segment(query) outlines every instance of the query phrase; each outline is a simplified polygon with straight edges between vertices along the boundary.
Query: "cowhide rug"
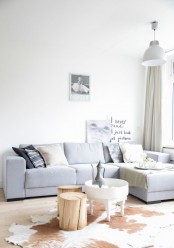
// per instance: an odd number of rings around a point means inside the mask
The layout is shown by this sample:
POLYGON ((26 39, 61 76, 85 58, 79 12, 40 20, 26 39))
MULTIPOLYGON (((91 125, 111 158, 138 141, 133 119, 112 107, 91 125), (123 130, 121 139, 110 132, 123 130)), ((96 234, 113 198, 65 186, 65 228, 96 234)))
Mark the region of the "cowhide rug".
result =
POLYGON ((49 212, 42 216, 31 216, 31 225, 12 224, 8 230, 14 234, 7 238, 6 241, 24 248, 107 248, 148 248, 152 247, 159 248, 174 248, 174 212, 169 211, 161 212, 153 211, 143 207, 135 207, 127 206, 125 209, 125 214, 122 218, 119 213, 119 206, 115 206, 112 210, 111 222, 106 221, 106 212, 104 209, 103 205, 95 203, 94 208, 94 215, 88 214, 88 225, 81 230, 75 231, 63 231, 59 229, 59 222, 57 218, 57 211, 56 209, 49 212))

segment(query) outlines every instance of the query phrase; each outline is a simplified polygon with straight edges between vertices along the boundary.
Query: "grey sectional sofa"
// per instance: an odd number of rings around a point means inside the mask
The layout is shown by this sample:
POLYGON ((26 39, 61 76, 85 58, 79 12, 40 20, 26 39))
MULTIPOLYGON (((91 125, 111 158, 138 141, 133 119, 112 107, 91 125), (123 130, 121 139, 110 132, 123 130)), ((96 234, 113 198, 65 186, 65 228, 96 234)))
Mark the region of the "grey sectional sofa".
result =
MULTIPOLYGON (((58 186, 67 184, 76 185, 82 185, 85 192, 85 181, 92 179, 92 169, 91 164, 96 165, 100 160, 105 168, 105 178, 121 178, 122 173, 120 173, 122 169, 118 163, 113 163, 109 152, 108 148, 101 143, 60 143, 61 146, 67 159, 69 166, 61 165, 61 164, 45 168, 26 169, 26 163, 25 159, 15 154, 15 153, 5 156, 3 167, 3 189, 6 200, 14 200, 33 197, 56 195, 58 186)), ((174 199, 174 171, 173 171, 149 175, 147 175, 148 188, 143 188, 135 187, 130 185, 130 193, 146 202, 159 201, 169 199, 174 199)), ((156 160, 163 159, 163 162, 167 162, 169 157, 159 153, 149 153, 148 155, 156 159, 156 160)), ((22 145, 19 147, 23 147, 26 145, 22 145)))
MULTIPOLYGON (((26 163, 25 159, 15 154, 6 155, 4 160, 3 169, 3 186, 5 198, 8 200, 12 200, 24 198, 52 195, 57 195, 57 187, 60 185, 64 185, 68 184, 75 185, 82 185, 84 189, 85 181, 92 179, 92 169, 91 164, 97 164, 100 160, 106 169, 105 173, 105 177, 118 178, 119 176, 119 167, 105 164, 105 159, 104 154, 103 147, 102 143, 60 143, 63 149, 66 157, 68 161, 69 165, 67 166, 59 164, 59 165, 46 168, 26 169, 26 163)), ((20 147, 24 147, 27 145, 20 145, 20 147)))

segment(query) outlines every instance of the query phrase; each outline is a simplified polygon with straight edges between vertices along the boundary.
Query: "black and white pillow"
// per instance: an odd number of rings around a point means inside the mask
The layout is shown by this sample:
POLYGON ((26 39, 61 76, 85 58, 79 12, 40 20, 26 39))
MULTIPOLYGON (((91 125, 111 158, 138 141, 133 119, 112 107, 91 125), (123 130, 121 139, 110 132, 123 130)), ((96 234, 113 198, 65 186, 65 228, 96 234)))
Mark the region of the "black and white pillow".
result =
POLYGON ((118 163, 123 162, 123 155, 119 145, 119 143, 110 143, 108 146, 110 154, 111 157, 114 163, 118 163))
POLYGON ((21 157, 23 157, 26 161, 26 169, 31 169, 35 168, 33 164, 28 156, 26 151, 24 150, 26 149, 35 150, 35 148, 31 145, 28 146, 23 148, 19 148, 13 147, 12 148, 16 154, 20 156, 21 157))
POLYGON ((26 150, 28 156, 32 162, 35 168, 39 168, 40 167, 44 168, 46 167, 45 164, 44 160, 38 151, 36 150, 25 149, 25 152, 26 150))

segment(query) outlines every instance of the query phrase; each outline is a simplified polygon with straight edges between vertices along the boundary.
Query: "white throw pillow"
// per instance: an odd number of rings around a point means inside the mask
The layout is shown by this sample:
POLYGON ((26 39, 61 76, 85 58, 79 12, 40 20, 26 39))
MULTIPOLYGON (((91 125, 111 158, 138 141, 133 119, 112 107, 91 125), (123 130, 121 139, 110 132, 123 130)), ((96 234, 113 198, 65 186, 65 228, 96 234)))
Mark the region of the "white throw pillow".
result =
POLYGON ((56 144, 55 145, 51 145, 41 146, 36 147, 36 148, 40 153, 44 159, 47 167, 49 166, 62 165, 68 165, 68 162, 64 154, 64 152, 60 145, 56 144))
POLYGON ((144 160, 145 154, 143 151, 142 145, 140 144, 121 143, 120 145, 120 149, 121 149, 123 155, 123 159, 125 163, 136 162, 142 162, 144 160))

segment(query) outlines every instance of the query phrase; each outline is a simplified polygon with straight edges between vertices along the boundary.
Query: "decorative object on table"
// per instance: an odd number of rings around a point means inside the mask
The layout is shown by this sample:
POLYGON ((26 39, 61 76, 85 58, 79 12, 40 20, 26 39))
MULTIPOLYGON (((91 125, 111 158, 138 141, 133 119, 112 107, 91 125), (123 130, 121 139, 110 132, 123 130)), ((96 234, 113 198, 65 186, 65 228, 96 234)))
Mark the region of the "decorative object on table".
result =
POLYGON ((102 185, 105 185, 105 181, 104 177, 105 169, 101 164, 100 160, 96 167, 97 169, 97 174, 95 178, 94 177, 94 168, 92 164, 91 163, 92 169, 92 184, 98 185, 101 189, 102 185), (103 170, 103 176, 102 173, 102 168, 103 170))
POLYGON ((167 171, 174 170, 174 165, 172 164, 164 164, 160 162, 152 161, 150 162, 145 162, 139 163, 139 164, 135 166, 135 168, 145 170, 163 170, 167 171))
POLYGON ((139 164, 135 166, 135 168, 143 170, 161 170, 165 168, 160 164, 162 163, 159 163, 158 166, 156 162, 151 162, 153 163, 139 163, 139 164))
MULTIPOLYGON (((139 161, 138 165, 135 166, 135 168, 145 170, 163 170, 166 166, 164 165, 160 162, 158 162, 153 159, 149 157, 148 157, 146 153, 143 153, 141 157, 141 161, 139 161)), ((169 167, 170 169, 170 166, 169 167)))
POLYGON ((165 52, 163 48, 159 46, 159 41, 155 40, 155 32, 158 27, 158 22, 156 21, 154 21, 150 24, 152 25, 152 29, 154 32, 154 40, 150 42, 149 48, 145 51, 142 64, 144 66, 159 66, 164 64, 165 62, 166 64, 165 53, 165 52))
POLYGON ((86 124, 87 130, 87 142, 91 143, 96 142, 101 142, 105 143, 105 144, 110 142, 111 140, 111 122, 108 120, 88 120, 86 124))
POLYGON ((74 74, 70 74, 70 100, 75 101, 89 101, 90 99, 90 76, 88 75, 74 74))
POLYGON ((112 210, 112 213, 116 213, 110 217, 112 218, 109 223, 106 219, 106 211, 102 203, 94 202, 94 215, 88 215, 88 223, 82 230, 72 231, 63 231, 59 229, 59 221, 57 218, 57 214, 56 207, 54 210, 43 213, 43 209, 40 209, 41 214, 35 215, 39 213, 37 209, 31 218, 27 210, 25 216, 25 225, 16 218, 18 224, 12 224, 9 229, 10 232, 6 240, 13 248, 12 244, 17 245, 23 248, 59 247, 94 248, 98 248, 105 247, 109 248, 124 247, 159 247, 164 248, 169 247, 173 247, 174 242, 173 205, 168 203, 147 205, 141 203, 139 207, 128 201, 123 218, 121 217, 116 205, 112 210))

